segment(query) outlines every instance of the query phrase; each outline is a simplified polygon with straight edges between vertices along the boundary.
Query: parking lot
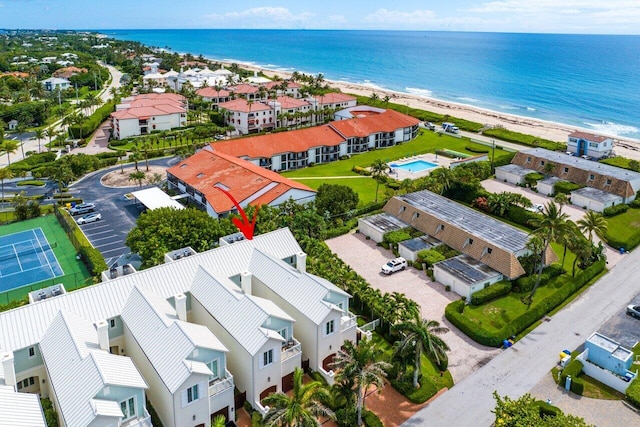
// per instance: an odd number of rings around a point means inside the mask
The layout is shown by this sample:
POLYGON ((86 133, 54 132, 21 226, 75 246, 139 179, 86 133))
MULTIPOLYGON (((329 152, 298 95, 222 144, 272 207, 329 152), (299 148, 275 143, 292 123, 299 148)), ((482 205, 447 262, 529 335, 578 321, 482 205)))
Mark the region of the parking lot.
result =
POLYGON ((373 287, 384 293, 400 292, 418 303, 421 308, 421 314, 423 318, 437 320, 443 326, 449 327, 450 331, 442 336, 450 348, 449 357, 449 369, 455 382, 459 382, 477 369, 485 364, 502 350, 483 346, 469 338, 448 322, 444 316, 444 311, 447 304, 460 298, 455 292, 446 292, 443 285, 431 281, 424 272, 411 268, 387 276, 381 272, 381 266, 394 256, 392 252, 376 245, 373 240, 367 240, 363 234, 353 233, 334 238, 326 241, 330 249, 359 274, 373 287))
MULTIPOLYGON (((640 342, 640 319, 627 315, 626 308, 621 310, 602 326, 598 331, 600 333, 620 343, 624 346, 630 349, 637 343, 640 342)), ((627 304, 628 305, 640 305, 640 294, 627 304)))

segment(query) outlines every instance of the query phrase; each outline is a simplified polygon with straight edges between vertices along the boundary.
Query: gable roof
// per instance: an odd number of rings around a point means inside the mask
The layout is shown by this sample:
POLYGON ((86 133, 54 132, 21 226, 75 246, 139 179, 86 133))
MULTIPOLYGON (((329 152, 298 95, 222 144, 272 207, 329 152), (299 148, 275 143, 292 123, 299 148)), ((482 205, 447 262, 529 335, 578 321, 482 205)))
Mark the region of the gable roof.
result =
POLYGON ((243 112, 247 113, 261 111, 272 110, 272 107, 261 102, 254 102, 250 103, 246 100, 242 98, 238 98, 236 99, 218 104, 219 109, 225 109, 229 111, 238 112, 243 112))
POLYGON ((129 330, 160 378, 172 394, 185 382, 195 370, 189 360, 194 350, 198 348, 205 348, 218 351, 227 352, 226 348, 215 336, 211 331, 204 326, 185 322, 178 319, 173 308, 166 300, 141 287, 134 286, 122 312, 121 317, 129 330), (165 343, 172 343, 168 347, 165 343))
POLYGON ((252 356, 256 354, 269 339, 278 339, 284 342, 284 338, 264 325, 269 317, 277 317, 294 323, 294 319, 278 308, 272 302, 244 293, 241 288, 229 279, 209 268, 201 266, 198 270, 193 280, 190 293, 231 336, 252 356), (244 314, 240 317, 238 313, 244 314))
POLYGON ((119 120, 147 118, 155 116, 159 116, 182 113, 186 113, 185 98, 181 95, 169 93, 151 93, 123 99, 123 103, 116 107, 117 111, 111 113, 111 116, 119 120))
POLYGON ((209 98, 226 98, 230 96, 230 92, 224 89, 216 90, 215 87, 210 86, 196 90, 196 94, 202 97, 209 98))
POLYGON ((340 310, 338 307, 324 300, 329 292, 349 297, 350 295, 333 284, 317 276, 306 273, 302 273, 281 260, 276 259, 260 250, 254 250, 249 263, 249 271, 268 288, 292 305, 301 313, 319 326, 332 310, 340 310), (304 288, 304 292, 299 291, 304 288))
POLYGON ((167 172, 202 193, 213 209, 218 213, 228 212, 235 207, 225 194, 215 188, 220 185, 227 189, 242 206, 248 203, 255 205, 268 203, 294 189, 316 193, 311 188, 247 161, 223 153, 217 150, 217 145, 211 145, 168 169, 167 172))
POLYGON ((313 147, 322 146, 336 146, 346 142, 345 138, 328 125, 323 125, 303 129, 274 133, 270 134, 216 142, 211 144, 218 152, 222 152, 228 155, 239 157, 245 156, 252 159, 266 158, 270 158, 277 154, 303 152, 313 147))
POLYGON ((312 106, 309 102, 303 99, 298 99, 288 96, 278 96, 276 99, 278 103, 280 103, 282 109, 297 108, 308 106, 312 106))
POLYGON ((353 96, 345 94, 338 92, 331 92, 324 95, 316 96, 314 98, 320 105, 329 104, 333 104, 345 102, 356 101, 356 98, 353 96))
POLYGON ((3 414, 0 418, 0 427, 47 427, 43 412, 40 403, 38 394, 17 392, 10 386, 0 385, 0 414, 3 414))
MULTIPOLYGON (((97 399, 96 395, 108 385, 144 389, 148 387, 130 359, 125 356, 113 355, 99 348, 96 330, 90 322, 70 312, 60 311, 54 318, 40 342, 40 346, 50 383, 56 397, 62 417, 67 425, 73 426, 88 425, 98 416, 123 416, 121 415, 96 411, 95 403, 106 399, 97 399)), ((101 405, 108 410, 109 405, 101 405)))
POLYGON ((573 138, 584 139, 588 141, 599 143, 612 139, 611 137, 604 136, 586 132, 579 131, 575 131, 568 135, 568 137, 573 138))
MULTIPOLYGON (((271 89, 275 87, 275 86, 279 86, 284 82, 280 80, 281 81, 272 81, 265 84, 264 85, 267 89, 271 89)), ((297 88, 301 88, 301 85, 295 82, 291 81, 287 81, 287 88, 292 89, 297 88)))
POLYGON ((231 92, 239 94, 255 94, 255 93, 259 92, 259 88, 253 85, 241 83, 237 85, 228 87, 227 89, 231 92))
POLYGON ((419 120, 410 116, 388 109, 383 112, 378 114, 371 112, 367 115, 363 117, 355 117, 351 119, 334 121, 330 122, 328 125, 347 138, 352 137, 365 137, 375 133, 384 132, 394 132, 399 129, 416 126, 419 124, 419 120))

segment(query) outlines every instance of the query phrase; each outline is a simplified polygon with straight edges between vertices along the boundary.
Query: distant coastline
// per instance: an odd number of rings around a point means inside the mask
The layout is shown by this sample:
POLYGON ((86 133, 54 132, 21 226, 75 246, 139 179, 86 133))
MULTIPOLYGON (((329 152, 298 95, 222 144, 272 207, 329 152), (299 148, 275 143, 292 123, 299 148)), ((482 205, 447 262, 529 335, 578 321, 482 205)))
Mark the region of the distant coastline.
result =
MULTIPOLYGON (((346 73, 344 78, 335 79, 335 75, 342 77, 337 64, 325 74, 328 83, 344 92, 366 96, 374 92, 381 97, 389 96, 393 102, 490 125, 501 125, 512 130, 557 141, 566 141, 568 133, 578 130, 594 133, 611 135, 620 141, 616 152, 627 157, 638 157, 640 150, 640 139, 635 139, 636 134, 640 138, 640 130, 630 124, 616 127, 631 129, 633 137, 618 135, 605 125, 601 129, 586 125, 586 120, 582 120, 583 125, 564 123, 560 120, 531 117, 538 112, 535 104, 526 107, 506 108, 507 112, 491 108, 490 103, 486 108, 477 104, 484 104, 474 95, 454 97, 456 101, 441 99, 431 91, 426 89, 407 87, 388 88, 386 84, 377 84, 378 80, 387 75, 376 71, 376 62, 380 59, 370 55, 364 65, 362 59, 354 56, 353 61, 355 65, 364 66, 371 65, 371 80, 353 78, 353 74, 346 73)), ((320 60, 317 66, 298 69, 273 63, 281 61, 277 57, 268 62, 264 52, 256 53, 256 60, 252 61, 232 59, 236 57, 247 57, 250 53, 244 52, 246 41, 237 39, 242 36, 263 34, 259 30, 236 31, 211 30, 218 38, 225 36, 233 37, 226 41, 240 47, 238 55, 228 54, 224 51, 213 52, 216 46, 206 47, 202 45, 202 40, 195 42, 180 38, 164 43, 159 42, 166 37, 172 35, 172 31, 143 31, 144 35, 135 35, 136 30, 104 30, 99 33, 119 39, 138 41, 148 46, 162 47, 181 54, 189 53, 196 56, 201 54, 209 60, 229 64, 235 62, 244 68, 263 72, 266 76, 287 78, 294 71, 317 74, 324 68, 320 60), (148 36, 157 41, 151 43, 147 42, 148 36)), ((207 40, 212 33, 208 30, 199 30, 195 32, 188 30, 176 31, 181 37, 185 34, 198 35, 207 40)), ((640 82, 629 82, 639 86, 639 92, 630 96, 638 96, 638 104, 627 104, 631 115, 634 108, 638 110, 637 120, 640 116, 640 82)), ((347 70, 351 63, 343 65, 347 70)), ((567 105, 571 105, 571 100, 567 100, 567 105)), ((536 90, 544 92, 539 86, 536 90)), ((401 31, 393 35, 402 35, 401 31)), ((640 36, 636 39, 640 45, 640 36)), ((296 32, 287 31, 288 35, 296 32)), ((588 36, 592 39, 598 36, 588 36)))

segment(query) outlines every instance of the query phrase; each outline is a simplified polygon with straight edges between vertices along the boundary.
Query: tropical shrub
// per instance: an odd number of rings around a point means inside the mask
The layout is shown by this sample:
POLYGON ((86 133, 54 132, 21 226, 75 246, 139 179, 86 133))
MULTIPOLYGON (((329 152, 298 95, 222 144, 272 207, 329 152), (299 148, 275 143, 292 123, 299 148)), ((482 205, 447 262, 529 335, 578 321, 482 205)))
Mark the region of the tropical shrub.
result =
POLYGON ((634 406, 640 410, 640 381, 637 377, 629 386, 626 391, 625 395, 627 400, 634 406))
POLYGON ((620 205, 616 205, 608 207, 603 210, 603 216, 608 217, 612 217, 621 214, 625 212, 629 209, 629 205, 623 204, 618 204, 620 205))
POLYGON ((554 151, 566 151, 566 144, 545 139, 501 128, 496 128, 492 129, 483 130, 483 135, 494 137, 501 140, 515 143, 528 146, 545 148, 554 151))
POLYGON ((540 173, 536 172, 534 172, 527 174, 524 178, 526 183, 529 187, 533 187, 537 184, 537 180, 538 181, 544 178, 544 177, 545 176, 540 173))
MULTIPOLYGON (((538 278, 538 274, 532 274, 530 275, 521 277, 516 280, 514 288, 515 292, 530 292, 533 288, 538 278)), ((561 266, 556 264, 553 264, 546 267, 543 272, 540 276, 540 286, 544 286, 552 279, 562 274, 564 271, 561 266)))
POLYGON ((559 181, 554 184, 554 193, 556 194, 560 193, 569 194, 573 191, 577 190, 584 187, 584 185, 574 183, 566 181, 559 181))
POLYGON ((445 260, 447 258, 443 254, 433 249, 423 250, 418 252, 418 257, 422 262, 426 263, 429 267, 438 262, 445 260))
POLYGON ((475 144, 470 144, 465 147, 466 150, 471 152, 474 153, 487 153, 491 151, 491 147, 483 146, 485 145, 475 144))
POLYGON ((405 229, 388 232, 384 234, 383 238, 383 242, 396 244, 403 241, 411 239, 412 237, 410 233, 410 229, 406 228, 405 229))
POLYGON ((476 292, 472 294, 471 301, 471 305, 479 305, 497 298, 501 296, 506 295, 512 290, 512 286, 511 282, 507 281, 502 281, 493 284, 486 288, 482 290, 476 292))

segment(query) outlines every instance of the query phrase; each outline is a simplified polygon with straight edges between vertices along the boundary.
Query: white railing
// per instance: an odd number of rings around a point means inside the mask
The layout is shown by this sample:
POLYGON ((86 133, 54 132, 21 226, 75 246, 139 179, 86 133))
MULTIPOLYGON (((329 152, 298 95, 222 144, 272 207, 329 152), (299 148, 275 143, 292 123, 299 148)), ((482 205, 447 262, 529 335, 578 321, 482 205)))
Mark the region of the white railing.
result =
POLYGON ((139 417, 128 421, 121 424, 121 427, 152 427, 151 418, 149 414, 145 411, 145 413, 143 417, 139 417))
POLYGON ((326 371, 321 365, 318 370, 318 371, 324 378, 330 386, 334 384, 335 382, 335 374, 334 370, 326 371))
POLYGON ((262 406, 262 405, 259 401, 255 401, 254 404, 255 409, 264 417, 269 411, 270 410, 269 406, 262 406))
POLYGON ((343 331, 351 328, 356 326, 357 324, 356 320, 356 316, 349 312, 346 312, 341 318, 341 330, 343 331))
POLYGON ((209 382, 209 396, 213 396, 217 394, 227 390, 234 387, 234 382, 233 377, 225 368, 225 378, 220 378, 209 382))
POLYGON ((286 345, 282 347, 281 356, 281 360, 284 361, 301 353, 301 343, 294 339, 293 340, 293 344, 291 345, 286 345))

